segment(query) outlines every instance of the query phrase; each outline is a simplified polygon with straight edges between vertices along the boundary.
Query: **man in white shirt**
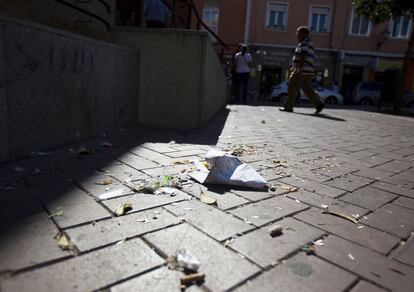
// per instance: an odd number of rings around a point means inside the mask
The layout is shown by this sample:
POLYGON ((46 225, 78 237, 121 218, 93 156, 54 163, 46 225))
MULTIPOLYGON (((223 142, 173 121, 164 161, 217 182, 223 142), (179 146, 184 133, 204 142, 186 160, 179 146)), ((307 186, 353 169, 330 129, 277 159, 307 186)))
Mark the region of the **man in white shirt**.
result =
POLYGON ((234 79, 235 81, 235 86, 236 102, 247 103, 248 89, 248 83, 250 76, 250 65, 252 61, 251 54, 247 52, 247 47, 244 43, 241 47, 240 52, 236 53, 234 60, 235 62, 235 73, 236 75, 234 79))

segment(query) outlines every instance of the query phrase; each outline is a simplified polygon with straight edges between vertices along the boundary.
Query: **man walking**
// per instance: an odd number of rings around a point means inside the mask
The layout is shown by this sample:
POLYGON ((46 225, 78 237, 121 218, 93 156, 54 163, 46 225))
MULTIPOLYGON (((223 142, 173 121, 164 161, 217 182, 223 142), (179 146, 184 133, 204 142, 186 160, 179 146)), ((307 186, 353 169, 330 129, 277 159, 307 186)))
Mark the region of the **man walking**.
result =
POLYGON ((296 47, 293 59, 288 88, 288 97, 283 107, 278 110, 289 112, 293 112, 293 107, 300 90, 301 88, 316 109, 316 114, 320 113, 324 107, 324 103, 322 103, 319 95, 311 88, 310 83, 314 75, 314 49, 313 44, 309 36, 310 31, 306 26, 302 26, 297 29, 298 46, 296 47))

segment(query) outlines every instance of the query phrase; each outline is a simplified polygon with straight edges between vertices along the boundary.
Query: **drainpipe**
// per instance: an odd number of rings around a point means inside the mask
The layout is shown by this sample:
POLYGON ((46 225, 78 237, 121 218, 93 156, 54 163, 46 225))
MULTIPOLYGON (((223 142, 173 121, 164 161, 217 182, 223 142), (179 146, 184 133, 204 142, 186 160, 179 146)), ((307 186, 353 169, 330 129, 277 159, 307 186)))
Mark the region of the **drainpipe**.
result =
POLYGON ((246 44, 248 44, 249 40, 249 31, 250 27, 251 13, 251 0, 246 0, 246 7, 245 24, 244 38, 243 42, 246 44))

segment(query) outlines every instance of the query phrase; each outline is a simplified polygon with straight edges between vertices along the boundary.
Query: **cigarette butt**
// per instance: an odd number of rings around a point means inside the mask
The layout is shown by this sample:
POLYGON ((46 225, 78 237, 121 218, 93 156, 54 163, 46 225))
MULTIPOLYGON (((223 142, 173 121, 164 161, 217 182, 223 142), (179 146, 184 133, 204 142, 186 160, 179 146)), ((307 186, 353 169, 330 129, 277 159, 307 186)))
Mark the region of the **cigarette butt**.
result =
POLYGON ((204 281, 205 275, 204 273, 195 273, 193 274, 192 274, 181 277, 181 283, 182 285, 186 285, 192 282, 197 281, 204 281))
POLYGON ((273 226, 273 227, 269 229, 269 233, 272 237, 281 235, 283 233, 283 229, 282 226, 278 225, 277 225, 273 226))

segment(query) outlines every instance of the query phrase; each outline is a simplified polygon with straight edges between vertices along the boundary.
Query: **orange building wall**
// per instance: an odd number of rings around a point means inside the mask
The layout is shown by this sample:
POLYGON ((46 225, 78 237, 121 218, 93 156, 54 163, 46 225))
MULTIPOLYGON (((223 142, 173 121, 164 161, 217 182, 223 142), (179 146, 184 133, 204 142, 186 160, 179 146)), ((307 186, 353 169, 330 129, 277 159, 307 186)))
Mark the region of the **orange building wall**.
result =
POLYGON ((238 43, 243 42, 245 26, 246 0, 221 0, 219 6, 219 26, 218 33, 219 37, 225 41, 225 43, 232 47, 237 47, 238 43))

